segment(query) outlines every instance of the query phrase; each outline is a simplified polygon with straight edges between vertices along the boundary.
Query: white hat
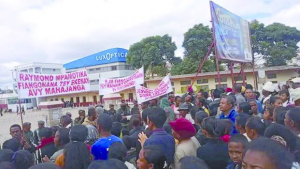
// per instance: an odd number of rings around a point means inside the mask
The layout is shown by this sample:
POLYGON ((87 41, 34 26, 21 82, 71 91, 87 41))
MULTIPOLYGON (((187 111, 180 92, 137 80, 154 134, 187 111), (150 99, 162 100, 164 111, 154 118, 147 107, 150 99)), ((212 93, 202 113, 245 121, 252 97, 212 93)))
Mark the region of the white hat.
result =
POLYGON ((267 81, 263 87, 263 91, 264 90, 271 92, 274 92, 275 89, 272 82, 269 81, 268 83, 267 81))
POLYGON ((300 88, 295 88, 297 89, 291 89, 291 97, 293 100, 294 101, 295 101, 300 99, 300 88))
POLYGON ((300 77, 298 77, 291 80, 291 81, 295 83, 300 83, 300 77))

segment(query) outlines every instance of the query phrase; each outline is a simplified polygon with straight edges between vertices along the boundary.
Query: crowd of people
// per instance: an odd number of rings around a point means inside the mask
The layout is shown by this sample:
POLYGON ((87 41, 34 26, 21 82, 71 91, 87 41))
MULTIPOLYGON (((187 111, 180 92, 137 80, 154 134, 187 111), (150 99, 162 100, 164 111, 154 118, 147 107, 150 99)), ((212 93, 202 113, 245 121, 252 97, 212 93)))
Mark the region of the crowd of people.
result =
POLYGON ((70 112, 62 116, 59 126, 45 127, 43 121, 38 122, 39 128, 32 132, 30 123, 25 122, 22 127, 16 124, 9 127, 12 138, 4 142, 0 151, 0 169, 109 169, 135 169, 244 169, 295 169, 300 168, 300 144, 299 140, 300 132, 300 95, 300 79, 296 78, 286 85, 282 86, 279 90, 270 82, 265 83, 262 92, 262 96, 249 85, 236 85, 232 88, 217 88, 210 93, 203 91, 195 93, 191 86, 183 96, 175 96, 171 94, 139 104, 135 100, 132 109, 125 103, 121 104, 120 109, 115 110, 114 105, 110 105, 108 110, 104 109, 103 105, 89 106, 87 113, 83 110, 79 110, 78 115, 73 121, 70 112))

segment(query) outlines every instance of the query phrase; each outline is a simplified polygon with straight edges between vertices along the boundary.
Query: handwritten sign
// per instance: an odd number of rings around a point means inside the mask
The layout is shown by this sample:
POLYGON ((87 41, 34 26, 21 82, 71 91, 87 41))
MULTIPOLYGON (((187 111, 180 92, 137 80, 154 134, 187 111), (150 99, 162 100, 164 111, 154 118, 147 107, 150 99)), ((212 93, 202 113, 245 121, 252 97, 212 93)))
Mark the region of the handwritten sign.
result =
POLYGON ((136 89, 136 94, 138 102, 139 103, 140 103, 154 99, 169 93, 173 91, 171 83, 169 76, 166 76, 159 84, 157 88, 153 89, 149 89, 145 87, 141 86, 138 84, 137 83, 135 87, 136 89))
POLYGON ((28 98, 41 97, 66 94, 83 92, 90 91, 90 83, 87 74, 86 70, 81 70, 83 71, 78 71, 70 73, 64 74, 32 74, 19 72, 17 75, 17 83, 19 98, 28 98))
POLYGON ((102 78, 99 79, 99 95, 104 95, 118 92, 131 88, 135 86, 135 83, 139 84, 143 84, 144 82, 144 69, 143 67, 138 70, 132 75, 124 78, 118 78, 114 79, 102 78))

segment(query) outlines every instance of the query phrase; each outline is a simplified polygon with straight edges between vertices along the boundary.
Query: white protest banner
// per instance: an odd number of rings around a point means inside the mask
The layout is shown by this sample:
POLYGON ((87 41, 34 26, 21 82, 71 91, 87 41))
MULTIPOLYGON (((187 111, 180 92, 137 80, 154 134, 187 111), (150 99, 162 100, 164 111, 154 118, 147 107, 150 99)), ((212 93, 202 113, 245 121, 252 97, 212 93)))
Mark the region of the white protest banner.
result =
POLYGON ((75 93, 90 91, 90 83, 87 74, 86 70, 79 71, 63 74, 32 74, 19 72, 17 75, 17 82, 18 92, 19 98, 25 98, 44 97, 48 96, 68 94, 75 93))
POLYGON ((153 89, 149 89, 145 87, 141 86, 138 84, 135 85, 136 90, 136 94, 137 98, 139 104, 143 102, 151 100, 159 97, 174 91, 173 90, 169 76, 166 76, 159 84, 157 88, 153 89))
POLYGON ((139 84, 143 84, 144 82, 144 69, 143 67, 138 70, 132 75, 127 77, 121 78, 112 79, 104 78, 100 78, 99 81, 99 95, 104 95, 119 92, 123 90, 131 88, 135 86, 135 83, 139 84))

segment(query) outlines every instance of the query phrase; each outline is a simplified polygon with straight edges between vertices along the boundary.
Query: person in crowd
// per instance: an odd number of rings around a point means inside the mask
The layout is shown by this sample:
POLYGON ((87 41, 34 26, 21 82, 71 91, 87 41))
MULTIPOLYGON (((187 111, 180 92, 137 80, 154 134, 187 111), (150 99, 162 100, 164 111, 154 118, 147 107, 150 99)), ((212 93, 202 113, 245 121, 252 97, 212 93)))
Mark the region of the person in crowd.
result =
POLYGON ((190 111, 194 105, 192 102, 192 98, 194 98, 190 95, 189 95, 185 97, 185 104, 187 104, 189 108, 190 111))
POLYGON ((196 131, 192 123, 186 119, 184 118, 180 118, 175 121, 171 121, 170 124, 170 125, 172 128, 174 138, 179 142, 177 146, 176 147, 174 159, 174 168, 179 169, 181 168, 179 160, 184 157, 187 156, 196 156, 197 150, 200 146, 200 145, 197 139, 194 137, 196 133, 196 131))
POLYGON ((203 160, 193 156, 186 156, 182 158, 181 158, 179 162, 180 162, 181 168, 182 169, 209 169, 209 168, 205 162, 203 160))
POLYGON ((218 89, 214 89, 212 93, 213 93, 213 100, 209 105, 211 116, 216 116, 218 113, 218 111, 220 103, 220 99, 222 92, 218 89))
POLYGON ((112 123, 111 134, 118 137, 121 137, 122 125, 120 122, 114 122, 112 123))
POLYGON ((283 107, 283 102, 280 97, 275 96, 271 96, 269 100, 270 105, 276 108, 279 107, 283 107))
POLYGON ((223 135, 220 134, 223 132, 223 128, 219 125, 216 125, 219 123, 219 119, 217 119, 214 117, 208 117, 203 120, 201 125, 203 134, 206 136, 207 140, 206 144, 202 146, 197 149, 197 157, 205 161, 205 162, 209 167, 211 169, 225 169, 228 164, 229 157, 228 154, 228 148, 227 144, 220 139, 223 135))
POLYGON ((150 108, 155 107, 157 106, 158 100, 157 99, 153 99, 149 101, 149 106, 150 108))
POLYGON ((48 127, 41 129, 39 133, 39 137, 41 138, 41 143, 38 147, 36 148, 41 150, 41 156, 42 158, 47 156, 48 158, 52 156, 57 150, 54 143, 53 130, 50 128, 46 128, 48 127))
POLYGON ((21 149, 21 145, 19 139, 18 139, 14 137, 10 139, 5 141, 3 144, 2 148, 5 149, 12 150, 10 151, 16 152, 21 149))
POLYGON ((251 84, 247 84, 246 87, 246 89, 250 89, 253 90, 253 86, 251 84))
POLYGON ((91 125, 95 127, 97 126, 97 121, 96 123, 97 116, 96 109, 92 106, 88 108, 88 115, 86 119, 85 117, 84 123, 83 121, 82 125, 87 126, 87 125, 91 125))
POLYGON ((252 115, 253 114, 251 110, 251 107, 248 102, 243 102, 239 104, 238 103, 237 110, 239 111, 237 111, 239 114, 244 113, 250 115, 252 115))
POLYGON ((283 107, 287 107, 288 106, 293 105, 293 104, 290 99, 290 94, 288 90, 286 89, 282 89, 284 90, 279 91, 279 96, 281 99, 283 103, 282 104, 283 107))
POLYGON ((38 121, 38 130, 37 128, 34 132, 34 143, 35 145, 39 145, 41 141, 41 140, 39 136, 39 131, 46 126, 44 126, 45 124, 45 122, 43 121, 38 121))
POLYGON ((190 113, 189 112, 190 110, 188 105, 184 103, 180 104, 180 105, 178 109, 179 113, 180 113, 180 117, 185 118, 191 122, 193 125, 194 123, 194 121, 190 113))
POLYGON ((142 150, 141 150, 139 154, 139 158, 137 161, 137 168, 142 169, 163 169, 167 160, 167 158, 165 154, 162 149, 158 146, 154 145, 147 145, 149 146, 144 146, 142 150))
POLYGON ((288 107, 277 107, 279 108, 274 108, 273 115, 273 122, 283 125, 284 125, 284 122, 285 116, 287 112, 290 108, 288 107))
POLYGON ((144 131, 141 127, 141 121, 138 115, 133 115, 130 120, 130 125, 131 123, 132 128, 129 133, 129 135, 135 142, 138 141, 138 134, 144 131))
POLYGON ((203 120, 204 119, 209 116, 207 115, 208 114, 204 112, 204 111, 200 111, 196 113, 195 118, 195 123, 198 127, 198 131, 195 135, 195 136, 199 142, 201 144, 199 145, 204 145, 206 142, 206 138, 204 134, 202 133, 202 129, 201 124, 203 120))
POLYGON ((30 145, 30 148, 28 149, 27 150, 32 153, 34 153, 36 150, 35 146, 33 145, 34 139, 34 135, 32 131, 31 130, 31 123, 27 122, 26 121, 23 125, 23 131, 25 135, 26 142, 30 145))
POLYGON ((210 114, 208 107, 208 106, 205 99, 203 98, 195 98, 195 106, 193 106, 191 111, 194 110, 194 112, 198 112, 198 111, 202 110, 208 114, 209 116, 210 114))
POLYGON ((245 169, 259 168, 264 169, 291 169, 293 165, 293 158, 292 156, 284 146, 282 146, 277 142, 271 139, 267 138, 260 138, 250 142, 246 152, 243 158, 243 161, 242 168, 245 169))
POLYGON ((12 163, 8 162, 1 162, 0 164, 0 168, 3 169, 16 169, 12 163))
POLYGON ((221 112, 220 119, 227 119, 231 120, 233 126, 234 126, 231 134, 236 134, 237 132, 235 126, 234 127, 235 121, 235 117, 236 117, 238 113, 236 112, 234 108, 235 102, 233 97, 231 96, 225 96, 221 99, 220 104, 220 110, 221 112))
POLYGON ((293 133, 299 137, 300 137, 300 108, 298 107, 294 107, 296 108, 293 108, 289 110, 288 111, 285 116, 285 118, 284 122, 285 126, 289 128, 293 133))
POLYGON ((70 139, 70 143, 69 143, 65 146, 63 154, 59 155, 57 158, 55 163, 59 166, 64 169, 87 169, 91 161, 91 158, 89 150, 87 146, 84 142, 87 138, 88 132, 86 127, 82 125, 76 125, 70 129, 70 133, 69 135, 70 139))
POLYGON ((123 141, 119 138, 111 134, 112 125, 112 121, 109 115, 105 114, 101 114, 98 119, 98 130, 100 134, 100 139, 97 140, 92 146, 91 152, 94 157, 95 160, 104 160, 108 159, 108 149, 110 145, 114 142, 121 142, 123 141))
POLYGON ((201 91, 200 91, 196 94, 196 98, 200 98, 198 99, 203 98, 204 98, 203 92, 201 91))
POLYGON ((246 89, 245 93, 245 97, 246 101, 249 101, 249 99, 255 99, 257 103, 258 109, 258 113, 263 113, 263 108, 261 103, 258 99, 257 97, 256 99, 256 94, 252 91, 254 90, 249 88, 247 89, 246 89))
POLYGON ((248 141, 246 137, 244 135, 240 134, 235 134, 237 135, 232 136, 229 141, 228 146, 228 150, 230 158, 231 159, 233 163, 229 165, 228 165, 226 169, 241 169, 242 167, 242 161, 243 155, 246 151, 248 143, 248 141))
POLYGON ((246 101, 241 92, 243 91, 241 91, 242 89, 242 85, 236 84, 234 87, 234 92, 236 99, 236 103, 239 104, 246 101))
POLYGON ((141 105, 141 109, 142 113, 146 108, 147 110, 149 103, 147 102, 142 102, 141 105))
POLYGON ((98 106, 95 108, 96 110, 97 117, 101 114, 105 112, 105 109, 99 106, 98 106))
POLYGON ((27 142, 25 136, 23 136, 23 133, 21 129, 21 126, 17 124, 15 124, 11 126, 10 129, 10 133, 12 137, 17 139, 19 141, 20 145, 20 149, 23 149, 31 151, 32 149, 31 145, 27 142))
POLYGON ((167 116, 166 124, 167 123, 170 121, 176 120, 175 119, 175 114, 173 110, 170 105, 169 101, 165 98, 162 98, 160 101, 160 108, 164 110, 166 112, 167 116))
POLYGON ((71 121, 71 127, 72 127, 74 123, 72 119, 72 114, 69 112, 67 112, 66 115, 68 115, 70 117, 71 121))
POLYGON ((263 96, 261 102, 263 105, 268 106, 268 103, 270 98, 275 90, 275 89, 272 82, 269 81, 268 83, 267 81, 263 87, 262 94, 263 96))
POLYGON ((29 152, 25 150, 20 150, 16 152, 13 156, 11 160, 12 164, 14 165, 16 169, 27 169, 34 165, 34 156, 29 152))
POLYGON ((117 110, 117 114, 121 115, 122 116, 126 116, 130 115, 130 112, 127 108, 127 107, 126 103, 121 103, 121 105, 119 109, 117 110))
POLYGON ((232 93, 233 93, 233 89, 228 87, 225 89, 225 94, 228 95, 232 93))
POLYGON ((107 111, 108 115, 115 115, 117 113, 115 109, 114 108, 114 104, 109 104, 109 110, 107 111))
POLYGON ((111 144, 109 148, 109 155, 108 153, 109 159, 116 159, 121 161, 126 165, 128 169, 135 169, 134 165, 125 160, 125 158, 127 154, 127 149, 123 143, 121 142, 115 142, 111 144))
POLYGON ((221 136, 220 139, 225 142, 228 143, 231 136, 230 137, 230 132, 231 134, 233 129, 233 125, 231 121, 232 120, 227 119, 223 119, 219 121, 217 125, 219 125, 220 131, 219 130, 221 136))
POLYGON ((274 107, 273 106, 269 106, 267 107, 266 107, 263 115, 263 119, 271 123, 273 122, 273 117, 274 107))
POLYGON ((57 165, 50 163, 41 163, 39 164, 38 164, 29 168, 30 169, 60 169, 57 165))
POLYGON ((2 149, 4 150, 0 150, 0 163, 3 162, 10 162, 14 153, 14 151, 10 149, 2 149))
POLYGON ((167 159, 168 166, 172 164, 174 160, 175 148, 175 141, 173 137, 167 133, 162 129, 165 122, 167 118, 166 114, 163 109, 159 108, 155 107, 157 108, 153 108, 149 109, 148 116, 147 125, 148 123, 148 128, 153 132, 151 136, 147 139, 147 136, 143 133, 139 134, 139 140, 141 144, 141 148, 149 145, 153 145, 157 147, 162 150, 165 155, 167 159))
POLYGON ((249 142, 252 140, 247 136, 247 135, 245 127, 246 125, 247 120, 251 117, 250 115, 246 114, 242 114, 244 113, 237 115, 236 117, 235 126, 238 132, 246 137, 249 142))
POLYGON ((266 126, 262 119, 261 119, 258 117, 251 117, 247 120, 245 128, 246 130, 247 135, 252 141, 260 137, 264 136, 264 131, 265 133, 266 126))
POLYGON ((102 161, 99 160, 93 161, 88 168, 89 169, 127 169, 127 167, 122 161, 115 159, 110 159, 102 161))
POLYGON ((85 111, 84 110, 80 110, 78 111, 79 117, 76 117, 74 121, 74 123, 75 125, 80 124, 82 124, 84 122, 85 118, 85 111))
POLYGON ((188 96, 192 96, 191 101, 192 103, 194 99, 193 95, 194 93, 193 87, 192 89, 192 86, 188 86, 187 91, 186 93, 181 96, 181 100, 184 101, 186 101, 186 97, 188 96))
POLYGON ((69 115, 63 115, 60 119, 60 127, 67 128, 71 128, 72 126, 72 120, 69 115))
POLYGON ((251 112, 253 113, 252 116, 257 117, 263 118, 262 117, 263 115, 262 114, 258 112, 258 107, 257 103, 255 99, 249 99, 248 102, 251 107, 251 112))
POLYGON ((296 135, 285 126, 278 124, 275 123, 266 128, 264 135, 265 137, 270 138, 276 141, 277 141, 288 149, 288 151, 294 155, 295 157, 295 161, 299 163, 300 161, 300 150, 298 138, 296 135))
POLYGON ((180 118, 180 114, 178 110, 179 106, 180 105, 182 101, 180 96, 176 96, 175 99, 175 104, 174 104, 171 106, 173 110, 175 115, 175 119, 176 119, 180 118))
POLYGON ((169 94, 168 99, 170 106, 174 105, 175 100, 175 96, 173 94, 169 94))
POLYGON ((55 146, 58 151, 55 152, 50 158, 50 160, 48 157, 44 157, 43 160, 45 162, 50 162, 55 163, 57 157, 61 155, 62 154, 63 154, 64 149, 65 145, 69 143, 70 141, 69 134, 70 130, 66 128, 61 128, 56 132, 55 136, 54 141, 55 146))
POLYGON ((133 103, 133 108, 131 110, 131 115, 139 115, 140 114, 139 111, 140 113, 139 108, 138 101, 136 100, 134 100, 133 103))

